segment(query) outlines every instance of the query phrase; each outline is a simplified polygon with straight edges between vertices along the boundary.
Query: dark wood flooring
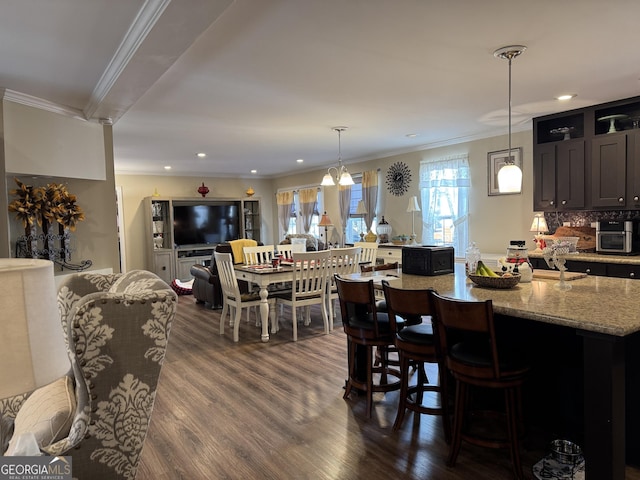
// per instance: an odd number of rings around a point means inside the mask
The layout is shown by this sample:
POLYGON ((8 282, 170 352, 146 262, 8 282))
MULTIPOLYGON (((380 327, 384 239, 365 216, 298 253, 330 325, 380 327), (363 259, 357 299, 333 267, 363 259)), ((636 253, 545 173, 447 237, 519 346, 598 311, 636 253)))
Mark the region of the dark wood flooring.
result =
MULTIPOLYGON (((193 296, 182 296, 171 335, 152 419, 137 475, 137 480, 261 479, 368 480, 401 478, 410 479, 494 480, 512 478, 508 452, 488 450, 464 444, 456 466, 451 469, 444 464, 449 447, 444 443, 440 417, 407 415, 401 431, 391 432, 397 405, 397 392, 376 395, 372 419, 365 418, 365 398, 342 399, 346 373, 346 341, 339 318, 335 320, 335 330, 329 335, 323 335, 318 311, 314 311, 312 325, 298 328, 299 341, 292 342, 290 320, 281 320, 281 330, 267 343, 260 342, 260 328, 242 318, 239 343, 233 343, 231 330, 227 325, 224 336, 217 333, 221 310, 210 310, 194 303, 193 296)), ((527 477, 534 478, 531 468, 546 453, 541 450, 523 451, 523 461, 527 477)), ((640 479, 640 470, 627 468, 627 479, 640 479)), ((285 308, 285 319, 290 317, 285 308)))

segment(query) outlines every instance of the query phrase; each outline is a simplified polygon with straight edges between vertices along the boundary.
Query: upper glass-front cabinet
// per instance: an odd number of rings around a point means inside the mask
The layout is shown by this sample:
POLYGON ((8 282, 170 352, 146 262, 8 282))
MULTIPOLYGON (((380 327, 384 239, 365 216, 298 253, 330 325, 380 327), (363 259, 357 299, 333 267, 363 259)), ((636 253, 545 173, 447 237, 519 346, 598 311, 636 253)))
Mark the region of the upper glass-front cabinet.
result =
POLYGON ((243 225, 244 229, 244 238, 260 241, 261 235, 260 229, 261 225, 260 204, 258 200, 245 200, 243 203, 243 217, 244 221, 243 225))

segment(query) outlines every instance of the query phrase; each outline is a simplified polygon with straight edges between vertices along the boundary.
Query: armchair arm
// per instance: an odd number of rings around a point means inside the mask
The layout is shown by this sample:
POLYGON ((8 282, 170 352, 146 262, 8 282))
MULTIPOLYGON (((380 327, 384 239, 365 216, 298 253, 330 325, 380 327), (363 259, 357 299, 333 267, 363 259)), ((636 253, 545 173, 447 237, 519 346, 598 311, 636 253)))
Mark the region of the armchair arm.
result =
POLYGON ((208 267, 199 264, 195 264, 191 266, 190 271, 191 274, 194 278, 199 279, 211 284, 215 283, 213 281, 214 274, 210 271, 208 267))

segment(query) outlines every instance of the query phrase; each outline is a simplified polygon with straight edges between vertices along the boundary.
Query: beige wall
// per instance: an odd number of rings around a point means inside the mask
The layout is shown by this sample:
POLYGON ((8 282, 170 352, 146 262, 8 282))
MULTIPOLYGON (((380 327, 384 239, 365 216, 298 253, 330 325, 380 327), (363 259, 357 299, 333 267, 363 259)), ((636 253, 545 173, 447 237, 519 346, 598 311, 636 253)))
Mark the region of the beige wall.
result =
POLYGON ((262 220, 262 242, 267 243, 273 243, 275 234, 273 217, 275 198, 271 180, 264 180, 237 178, 231 178, 162 176, 116 175, 116 185, 122 187, 124 218, 124 229, 126 237, 126 253, 127 269, 150 268, 146 263, 146 251, 148 239, 145 229, 145 221, 143 203, 145 197, 153 195, 156 190, 161 197, 202 198, 197 192, 197 188, 204 182, 210 191, 206 198, 244 198, 246 190, 251 186, 256 191, 253 198, 261 200, 262 220))
MULTIPOLYGON (((487 152, 503 150, 508 146, 508 139, 506 135, 462 143, 455 145, 408 153, 364 162, 346 164, 351 173, 381 168, 383 182, 380 186, 381 202, 381 214, 391 224, 394 234, 411 233, 411 215, 406 212, 409 196, 418 195, 419 168, 421 160, 435 160, 457 154, 468 153, 471 177, 470 216, 470 240, 475 241, 483 253, 505 253, 510 239, 525 239, 529 248, 535 248, 529 228, 533 217, 533 179, 532 156, 532 131, 513 133, 512 140, 512 147, 523 147, 523 192, 518 195, 488 196, 487 179, 487 152), (406 162, 412 174, 409 192, 400 197, 395 197, 387 191, 384 179, 389 166, 398 161, 406 162)), ((309 184, 309 179, 315 179, 319 183, 326 170, 318 171, 278 178, 274 182, 274 190, 309 184)), ((331 218, 338 218, 337 187, 325 187, 326 210, 331 218)), ((416 213, 416 232, 420 241, 421 230, 418 226, 418 217, 416 213)))
POLYGON ((105 151, 95 147, 104 143, 103 129, 100 124, 82 120, 4 100, 5 168, 7 174, 47 176, 66 178, 78 178, 96 180, 106 180, 108 170, 105 164, 105 151))

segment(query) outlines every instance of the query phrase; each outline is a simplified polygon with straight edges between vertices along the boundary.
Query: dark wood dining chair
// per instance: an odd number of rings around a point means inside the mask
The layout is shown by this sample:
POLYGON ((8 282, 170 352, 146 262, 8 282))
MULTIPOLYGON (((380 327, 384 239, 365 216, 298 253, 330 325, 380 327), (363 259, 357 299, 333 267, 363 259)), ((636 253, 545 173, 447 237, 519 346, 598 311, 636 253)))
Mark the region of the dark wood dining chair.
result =
POLYGON ((524 479, 519 450, 520 444, 519 439, 522 428, 522 399, 521 390, 529 371, 529 367, 519 351, 506 345, 499 344, 494 323, 492 301, 465 301, 448 298, 431 291, 435 314, 433 320, 439 353, 444 356, 446 365, 456 382, 453 434, 447 465, 454 466, 463 440, 476 445, 493 448, 509 448, 514 476, 519 479, 524 479), (479 418, 496 413, 486 411, 486 401, 481 410, 474 407, 481 402, 471 402, 470 388, 474 389, 474 400, 479 400, 481 389, 502 390, 504 395, 504 410, 500 416, 506 420, 506 438, 496 438, 481 435, 472 431, 472 418, 479 418))
POLYGON ((335 284, 337 288, 344 331, 347 337, 348 349, 348 377, 343 398, 347 399, 354 388, 365 393, 367 398, 366 411, 367 418, 371 418, 373 401, 373 392, 389 392, 400 388, 400 371, 389 367, 386 354, 381 355, 382 361, 374 366, 374 348, 378 348, 383 351, 390 346, 394 345, 395 337, 395 330, 391 328, 388 315, 377 311, 372 280, 366 281, 347 280, 335 275, 335 284), (380 374, 378 382, 374 384, 374 374, 380 374), (389 376, 394 376, 397 380, 389 384, 389 376))
POLYGON ((395 345, 398 351, 401 379, 401 385, 398 409, 393 429, 397 431, 401 426, 407 409, 420 414, 442 415, 445 440, 448 444, 452 438, 448 405, 447 373, 443 357, 438 355, 431 320, 434 315, 431 296, 431 289, 410 290, 393 287, 384 279, 382 284, 388 310, 387 311, 391 328, 396 331, 395 345), (438 364, 439 383, 432 384, 426 374, 425 363, 438 364), (429 406, 423 403, 424 392, 436 392, 439 406, 429 406), (417 383, 409 388, 410 368, 413 365, 417 371, 417 383), (411 324, 398 329, 396 319, 402 319, 411 324))

